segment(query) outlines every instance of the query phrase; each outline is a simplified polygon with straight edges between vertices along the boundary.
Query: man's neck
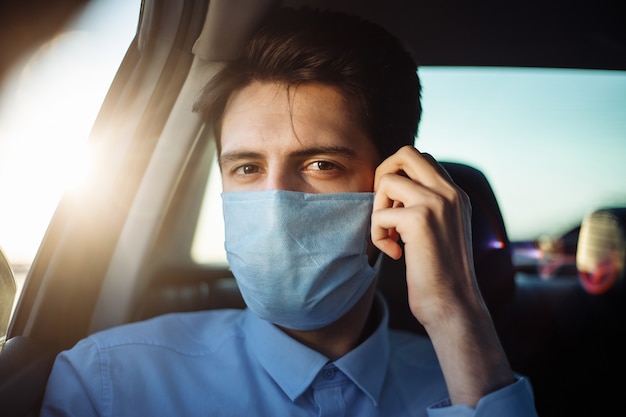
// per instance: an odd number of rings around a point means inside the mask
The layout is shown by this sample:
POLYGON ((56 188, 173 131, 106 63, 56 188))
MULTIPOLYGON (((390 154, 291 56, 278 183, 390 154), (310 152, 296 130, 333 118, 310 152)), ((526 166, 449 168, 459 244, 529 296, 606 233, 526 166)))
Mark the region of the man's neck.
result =
POLYGON ((302 331, 280 327, 284 332, 301 343, 315 350, 329 358, 332 361, 341 357, 353 349, 368 337, 376 328, 380 320, 380 318, 373 307, 373 300, 376 289, 376 279, 371 286, 361 299, 356 303, 354 307, 338 320, 327 326, 313 331, 302 331))

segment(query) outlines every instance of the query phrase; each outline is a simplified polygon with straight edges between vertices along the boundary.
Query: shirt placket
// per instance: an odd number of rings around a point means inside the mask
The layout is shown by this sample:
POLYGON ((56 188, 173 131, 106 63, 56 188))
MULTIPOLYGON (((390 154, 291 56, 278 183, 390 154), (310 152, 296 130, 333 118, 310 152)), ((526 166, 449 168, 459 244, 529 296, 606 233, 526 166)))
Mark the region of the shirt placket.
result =
POLYGON ((342 417, 346 415, 346 410, 343 386, 350 381, 334 364, 327 364, 320 372, 312 384, 313 394, 313 398, 318 408, 318 417, 342 417))

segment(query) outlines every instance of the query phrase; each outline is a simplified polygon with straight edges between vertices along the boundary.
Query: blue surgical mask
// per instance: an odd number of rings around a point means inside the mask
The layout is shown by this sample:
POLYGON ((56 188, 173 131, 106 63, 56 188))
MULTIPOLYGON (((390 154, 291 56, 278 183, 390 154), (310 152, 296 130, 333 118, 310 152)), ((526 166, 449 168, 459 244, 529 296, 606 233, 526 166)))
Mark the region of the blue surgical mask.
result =
POLYGON ((264 191, 222 193, 225 228, 225 246, 229 263, 247 307, 262 318, 283 327, 298 330, 315 330, 332 323, 349 311, 364 294, 373 281, 377 270, 369 265, 366 249, 369 239, 374 193, 352 193, 310 194, 290 191, 272 190, 264 191))

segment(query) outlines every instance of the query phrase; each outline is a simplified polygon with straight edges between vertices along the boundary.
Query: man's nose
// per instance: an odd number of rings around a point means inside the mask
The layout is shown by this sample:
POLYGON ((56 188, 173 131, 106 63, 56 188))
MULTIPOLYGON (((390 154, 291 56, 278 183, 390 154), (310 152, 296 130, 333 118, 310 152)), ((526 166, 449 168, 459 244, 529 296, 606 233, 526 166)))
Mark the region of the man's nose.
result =
POLYGON ((304 191, 300 189, 302 188, 301 181, 298 175, 289 172, 285 169, 274 169, 269 172, 266 178, 264 186, 265 190, 273 190, 296 191, 304 191))

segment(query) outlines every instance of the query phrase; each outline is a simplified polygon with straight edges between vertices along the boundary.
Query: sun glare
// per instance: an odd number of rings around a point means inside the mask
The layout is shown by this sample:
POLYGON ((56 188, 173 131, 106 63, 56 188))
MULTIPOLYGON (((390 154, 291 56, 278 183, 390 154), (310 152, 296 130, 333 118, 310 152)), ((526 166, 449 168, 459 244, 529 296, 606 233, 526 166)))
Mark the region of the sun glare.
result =
POLYGON ((53 212, 63 193, 69 189, 79 186, 89 173, 91 158, 87 142, 90 131, 119 61, 100 66, 101 58, 90 56, 98 51, 90 33, 76 30, 62 34, 41 47, 22 64, 18 65, 6 84, 0 104, 0 191, 3 195, 0 216, 0 245, 13 264, 29 263, 34 256, 53 212))
POLYGON ((135 33, 141 4, 140 0, 93 0, 67 25, 67 30, 31 53, 24 50, 24 60, 15 64, 13 71, 0 81, 0 245, 12 266, 16 278, 17 294, 21 292, 25 276, 35 255, 58 202, 65 191, 81 192, 79 186, 89 176, 92 157, 87 141, 92 126, 109 87, 135 33))

